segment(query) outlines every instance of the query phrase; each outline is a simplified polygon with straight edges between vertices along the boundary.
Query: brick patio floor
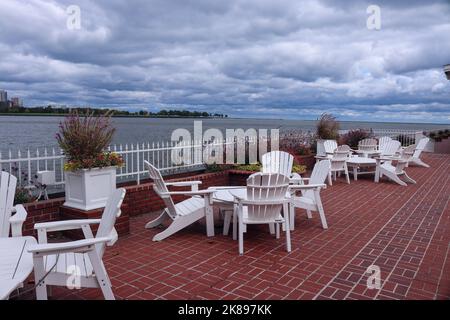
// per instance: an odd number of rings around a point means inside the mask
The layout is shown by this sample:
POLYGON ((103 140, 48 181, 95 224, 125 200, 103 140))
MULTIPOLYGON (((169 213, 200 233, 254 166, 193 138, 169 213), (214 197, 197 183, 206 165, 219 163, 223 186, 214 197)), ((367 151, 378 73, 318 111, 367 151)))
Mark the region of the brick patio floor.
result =
MULTIPOLYGON (((316 214, 309 220, 304 212, 298 210, 296 217, 296 228, 292 235, 292 253, 286 254, 283 236, 278 240, 271 236, 266 228, 250 227, 244 238, 245 256, 238 256, 237 242, 221 234, 220 222, 216 219, 216 237, 206 238, 204 224, 198 223, 161 242, 151 242, 152 238, 159 230, 146 230, 143 225, 156 214, 142 215, 131 220, 131 234, 120 238, 115 246, 107 249, 104 260, 113 284, 113 290, 117 299, 450 299, 450 179, 450 155, 429 154, 424 156, 425 161, 431 165, 430 169, 414 167, 406 169, 418 184, 404 187, 385 181, 376 185, 370 175, 348 185, 341 179, 321 193, 330 229, 324 231, 316 214), (371 265, 378 265, 381 270, 382 286, 380 290, 366 288, 366 268, 371 265)), ((52 293, 54 299, 102 299, 100 290, 95 289, 71 290, 56 287, 52 293)))

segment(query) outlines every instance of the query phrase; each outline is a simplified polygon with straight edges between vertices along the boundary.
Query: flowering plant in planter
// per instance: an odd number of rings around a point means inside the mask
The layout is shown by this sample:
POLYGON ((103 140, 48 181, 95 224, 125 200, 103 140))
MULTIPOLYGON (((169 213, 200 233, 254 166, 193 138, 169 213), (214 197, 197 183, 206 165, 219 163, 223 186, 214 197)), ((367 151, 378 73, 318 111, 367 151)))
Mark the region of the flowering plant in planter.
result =
POLYGON ((92 113, 85 116, 81 116, 76 112, 69 115, 59 126, 60 131, 56 136, 59 145, 68 159, 64 167, 65 171, 74 171, 82 169, 100 168, 114 166, 123 167, 123 159, 116 153, 104 151, 111 142, 115 129, 111 125, 111 120, 110 113, 95 118, 92 113))
POLYGON ((100 168, 113 166, 122 167, 124 164, 123 158, 116 153, 110 152, 103 152, 94 159, 74 160, 70 160, 64 164, 64 171, 74 171, 82 169, 91 168, 95 167, 100 168))
POLYGON ((107 200, 116 187, 116 169, 124 164, 123 159, 116 153, 105 151, 111 141, 115 130, 112 126, 110 113, 97 117, 89 113, 83 116, 75 112, 70 114, 60 125, 60 129, 56 138, 67 159, 65 166, 65 201, 64 206, 87 211, 104 207, 107 200))

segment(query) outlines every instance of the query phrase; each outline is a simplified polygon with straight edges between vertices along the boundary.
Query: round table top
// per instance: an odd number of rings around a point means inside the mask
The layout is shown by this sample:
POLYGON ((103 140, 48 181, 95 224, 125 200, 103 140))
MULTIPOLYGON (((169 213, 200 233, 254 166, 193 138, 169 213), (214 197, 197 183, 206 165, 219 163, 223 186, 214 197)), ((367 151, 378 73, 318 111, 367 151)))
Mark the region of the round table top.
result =
POLYGON ((348 164, 376 164, 376 160, 372 158, 362 157, 349 157, 347 161, 348 164))
MULTIPOLYGON (((240 197, 238 198, 246 199, 247 197, 247 188, 245 187, 210 187, 209 190, 216 190, 213 195, 213 201, 221 203, 231 204, 234 203, 235 196, 240 197)), ((289 190, 286 194, 286 198, 291 196, 289 190)))
POLYGON ((236 195, 242 198, 246 198, 246 187, 211 187, 207 189, 217 190, 215 191, 213 195, 213 200, 219 202, 229 203, 233 203, 234 201, 234 195, 236 195))

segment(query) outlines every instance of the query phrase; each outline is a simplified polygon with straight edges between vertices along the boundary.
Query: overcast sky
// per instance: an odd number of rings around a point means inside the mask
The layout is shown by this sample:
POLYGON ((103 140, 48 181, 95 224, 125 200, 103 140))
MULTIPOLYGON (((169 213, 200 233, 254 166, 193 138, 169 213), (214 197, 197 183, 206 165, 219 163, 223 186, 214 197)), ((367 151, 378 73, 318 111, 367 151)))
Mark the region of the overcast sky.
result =
POLYGON ((164 108, 184 109, 226 113, 231 116, 313 119, 324 111, 332 112, 341 119, 358 120, 450 123, 450 82, 444 76, 442 66, 450 61, 450 1, 396 1, 266 0, 106 0, 88 1, 0 0, 0 89, 7 89, 10 96, 21 96, 27 106, 54 104, 157 110, 164 108), (369 14, 365 11, 371 3, 381 8, 381 30, 368 30, 366 23, 369 14), (77 29, 73 21, 67 11, 68 5, 78 5, 81 11, 81 28, 77 29))

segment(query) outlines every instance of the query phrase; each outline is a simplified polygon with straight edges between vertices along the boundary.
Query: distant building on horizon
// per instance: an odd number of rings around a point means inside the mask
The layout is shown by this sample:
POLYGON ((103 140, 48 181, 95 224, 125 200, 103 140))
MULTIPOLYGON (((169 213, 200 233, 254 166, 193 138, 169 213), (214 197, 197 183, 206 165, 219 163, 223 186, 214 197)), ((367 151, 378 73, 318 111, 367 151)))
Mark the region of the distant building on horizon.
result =
POLYGON ((0 90, 0 102, 8 103, 6 102, 8 102, 7 91, 3 90, 0 90))
POLYGON ((23 104, 22 100, 18 97, 12 97, 11 99, 11 103, 13 108, 22 107, 23 105, 23 104))

